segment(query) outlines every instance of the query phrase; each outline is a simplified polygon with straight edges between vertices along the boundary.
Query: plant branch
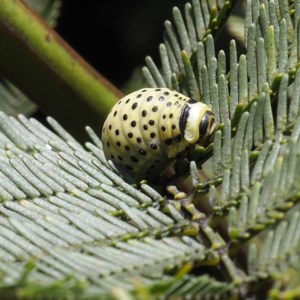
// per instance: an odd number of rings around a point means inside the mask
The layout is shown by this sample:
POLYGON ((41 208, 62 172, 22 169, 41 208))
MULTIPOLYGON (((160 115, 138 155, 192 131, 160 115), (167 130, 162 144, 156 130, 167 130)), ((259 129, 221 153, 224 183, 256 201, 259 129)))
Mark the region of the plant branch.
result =
POLYGON ((46 113, 52 115, 79 139, 83 138, 83 129, 85 125, 89 125, 99 132, 100 126, 108 112, 117 99, 122 96, 120 91, 99 74, 88 64, 56 33, 40 18, 22 2, 18 0, 0 0, 0 72, 15 84, 43 109, 46 113))

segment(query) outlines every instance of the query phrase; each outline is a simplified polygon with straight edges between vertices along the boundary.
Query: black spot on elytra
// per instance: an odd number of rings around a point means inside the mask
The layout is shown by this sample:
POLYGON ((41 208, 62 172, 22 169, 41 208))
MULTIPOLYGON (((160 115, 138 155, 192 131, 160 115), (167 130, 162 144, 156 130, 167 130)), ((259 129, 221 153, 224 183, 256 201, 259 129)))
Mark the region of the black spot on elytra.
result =
POLYGON ((154 98, 151 96, 149 96, 146 101, 149 102, 154 98))
POLYGON ((125 165, 126 168, 131 171, 133 170, 133 167, 129 165, 125 165))
POLYGON ((138 104, 136 101, 134 104, 133 102, 132 109, 132 110, 136 109, 136 108, 138 104))
POLYGON ((123 159, 119 154, 118 158, 121 162, 123 159))
POLYGON ((155 137, 155 133, 153 132, 151 132, 150 137, 153 138, 155 137))
POLYGON ((146 152, 144 149, 140 148, 138 151, 141 155, 146 156, 147 153, 146 152))
POLYGON ((170 113, 169 116, 169 118, 173 118, 173 113, 170 113))
POLYGON ((176 129, 176 125, 174 124, 172 124, 172 129, 175 130, 176 129))
POLYGON ((115 133, 118 137, 119 133, 119 130, 115 130, 115 133))
POLYGON ((142 117, 146 117, 147 113, 146 109, 145 111, 144 109, 142 112, 142 117))
POLYGON ((110 147, 110 143, 107 141, 106 145, 107 143, 107 147, 110 147))
POLYGON ((130 132, 127 134, 129 138, 132 138, 133 137, 133 133, 130 132))
POLYGON ((152 112, 157 112, 158 108, 158 106, 153 106, 152 108, 152 112))
POLYGON ((130 149, 130 148, 127 144, 125 147, 126 152, 127 151, 131 150, 130 149))
POLYGON ((161 95, 158 99, 158 101, 164 101, 166 99, 162 96, 161 95))
POLYGON ((182 136, 180 135, 176 135, 178 136, 175 136, 174 140, 177 142, 180 142, 182 138, 182 136))
POLYGON ((118 141, 117 140, 116 144, 119 148, 121 145, 122 144, 118 141))
POLYGON ((172 106, 172 102, 169 101, 167 104, 168 107, 171 107, 172 106))
POLYGON ((131 127, 135 127, 136 125, 136 121, 132 121, 131 123, 131 127))
POLYGON ((138 93, 137 98, 139 98, 143 95, 141 94, 139 94, 138 93))
POLYGON ((173 141, 172 138, 168 138, 170 139, 167 139, 164 141, 167 146, 168 144, 168 146, 172 144, 173 141))
POLYGON ((117 114, 117 111, 115 111, 113 115, 114 116, 118 115, 117 114))
POLYGON ((109 128, 110 131, 112 129, 112 125, 110 123, 109 128))
POLYGON ((162 131, 166 131, 166 127, 164 126, 162 126, 161 129, 162 131))
POLYGON ((169 95, 169 92, 165 91, 167 92, 164 92, 164 95, 167 95, 165 96, 169 95))
POLYGON ((154 144, 154 143, 150 145, 151 149, 155 150, 159 149, 158 148, 157 144, 154 144))
POLYGON ((128 115, 126 114, 123 115, 123 119, 125 122, 128 118, 128 115))
POLYGON ((127 99, 125 103, 128 104, 130 100, 131 99, 127 99))
POLYGON ((142 141, 140 137, 137 137, 136 139, 137 143, 141 143, 141 141, 142 141))
POLYGON ((160 90, 162 89, 159 88, 155 89, 155 91, 162 91, 160 90))
POLYGON ((163 114, 163 119, 167 118, 166 117, 166 114, 163 114))
POLYGON ((138 163, 139 161, 135 156, 131 156, 130 158, 133 162, 138 163))
POLYGON ((149 119, 149 125, 153 126, 155 123, 155 121, 151 119, 150 121, 149 119))
POLYGON ((143 129, 146 130, 148 130, 148 125, 143 125, 143 129))

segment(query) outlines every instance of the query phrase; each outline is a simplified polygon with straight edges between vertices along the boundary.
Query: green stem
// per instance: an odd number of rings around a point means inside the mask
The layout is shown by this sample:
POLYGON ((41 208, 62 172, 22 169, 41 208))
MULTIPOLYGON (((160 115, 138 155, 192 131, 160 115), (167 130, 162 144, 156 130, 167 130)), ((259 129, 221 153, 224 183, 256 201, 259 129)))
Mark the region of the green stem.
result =
POLYGON ((55 32, 20 0, 0 0, 0 72, 15 84, 48 115, 49 114, 58 120, 64 127, 82 141, 84 134, 84 126, 89 125, 99 132, 103 121, 112 106, 122 95, 116 88, 100 75, 89 65, 55 32))

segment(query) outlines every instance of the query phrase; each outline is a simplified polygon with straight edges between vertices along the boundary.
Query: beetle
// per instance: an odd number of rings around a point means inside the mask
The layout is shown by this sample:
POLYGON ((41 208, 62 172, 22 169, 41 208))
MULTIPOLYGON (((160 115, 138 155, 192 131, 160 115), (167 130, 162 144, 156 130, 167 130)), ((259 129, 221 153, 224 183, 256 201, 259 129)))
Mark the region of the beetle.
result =
POLYGON ((192 99, 178 92, 165 88, 145 88, 134 92, 124 97, 117 102, 108 115, 102 130, 102 136, 103 150, 106 158, 112 160, 117 168, 124 174, 129 173, 137 180, 146 179, 152 181, 161 175, 167 167, 171 165, 175 162, 178 155, 188 151, 197 144, 205 146, 212 137, 215 127, 215 120, 214 115, 210 107, 205 104, 192 99))

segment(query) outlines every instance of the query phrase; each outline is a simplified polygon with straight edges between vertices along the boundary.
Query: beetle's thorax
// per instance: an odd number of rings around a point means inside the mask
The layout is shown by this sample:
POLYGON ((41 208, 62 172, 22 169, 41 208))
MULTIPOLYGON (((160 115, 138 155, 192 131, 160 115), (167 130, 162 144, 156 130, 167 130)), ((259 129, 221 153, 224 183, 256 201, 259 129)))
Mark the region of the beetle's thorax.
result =
POLYGON ((180 118, 180 128, 184 138, 188 143, 193 144, 197 143, 200 137, 199 134, 199 125, 205 113, 209 108, 208 106, 200 102, 196 102, 198 103, 188 103, 183 107, 180 118))

